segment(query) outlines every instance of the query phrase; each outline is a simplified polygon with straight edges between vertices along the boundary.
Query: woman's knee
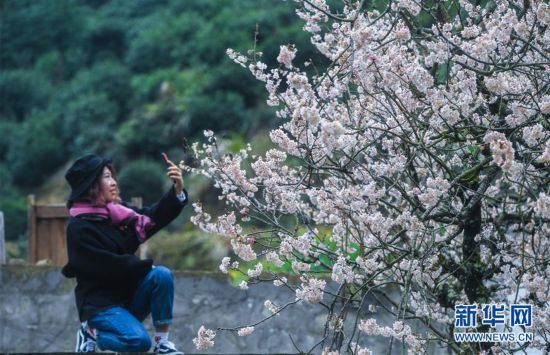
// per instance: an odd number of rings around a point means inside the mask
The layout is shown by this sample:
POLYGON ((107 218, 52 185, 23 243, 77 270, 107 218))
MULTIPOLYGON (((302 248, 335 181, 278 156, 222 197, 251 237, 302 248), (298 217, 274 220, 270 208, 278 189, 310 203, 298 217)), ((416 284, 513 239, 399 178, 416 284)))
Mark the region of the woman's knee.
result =
POLYGON ((100 348, 106 350, 110 350, 120 352, 147 352, 151 347, 151 340, 146 330, 139 320, 134 317, 129 311, 121 307, 111 307, 100 312, 91 318, 87 323, 98 331, 97 342, 100 348))
POLYGON ((173 282, 173 275, 171 271, 167 267, 161 266, 155 266, 155 268, 151 271, 158 280, 163 281, 168 281, 173 282))
POLYGON ((151 348, 152 344, 151 340, 146 331, 130 334, 109 335, 105 336, 100 332, 97 341, 99 348, 103 350, 109 350, 119 352, 147 352, 151 348))
POLYGON ((151 348, 152 344, 151 340, 147 332, 141 332, 143 333, 134 334, 130 336, 126 336, 123 340, 125 347, 126 351, 131 352, 147 352, 151 348))

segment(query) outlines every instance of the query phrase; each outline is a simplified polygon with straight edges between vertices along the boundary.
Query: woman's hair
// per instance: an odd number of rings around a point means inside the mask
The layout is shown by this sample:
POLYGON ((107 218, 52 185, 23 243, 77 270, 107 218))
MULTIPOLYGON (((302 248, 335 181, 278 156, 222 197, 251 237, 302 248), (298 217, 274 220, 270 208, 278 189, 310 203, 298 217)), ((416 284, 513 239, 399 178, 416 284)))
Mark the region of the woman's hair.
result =
MULTIPOLYGON (((101 187, 101 179, 103 174, 100 174, 97 178, 93 183, 89 189, 83 196, 78 198, 74 200, 69 200, 66 205, 69 210, 75 202, 89 202, 93 205, 98 205, 100 201, 101 187)), ((110 171, 114 179, 116 180, 116 171, 112 164, 107 164, 106 166, 110 171)), ((119 200, 115 202, 120 202, 119 200)))

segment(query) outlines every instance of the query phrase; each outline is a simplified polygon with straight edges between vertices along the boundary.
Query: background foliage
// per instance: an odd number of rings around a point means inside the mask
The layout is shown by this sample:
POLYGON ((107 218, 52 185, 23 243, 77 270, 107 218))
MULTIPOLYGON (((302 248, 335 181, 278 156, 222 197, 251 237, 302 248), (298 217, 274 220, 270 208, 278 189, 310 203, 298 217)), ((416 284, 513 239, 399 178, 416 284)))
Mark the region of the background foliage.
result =
MULTIPOLYGON (((264 52, 264 62, 274 66, 280 43, 297 43, 301 49, 298 60, 302 62, 309 58, 320 61, 295 15, 292 3, 267 0, 220 1, 216 0, 80 0, 33 1, 29 0, 0 0, 0 148, 0 209, 6 215, 6 234, 9 244, 9 257, 25 257, 26 233, 26 194, 35 193, 38 201, 63 202, 69 192, 62 175, 71 162, 82 153, 93 152, 113 157, 118 170, 123 197, 142 196, 146 203, 154 201, 168 185, 159 153, 165 150, 174 161, 184 160, 192 165, 185 151, 187 144, 201 138, 204 128, 222 132, 236 149, 255 134, 257 141, 273 123, 274 116, 266 105, 264 89, 253 77, 230 61, 225 54, 227 47, 242 51, 254 48, 264 52)), ((209 195, 209 186, 192 176, 185 179, 193 200, 203 200, 207 203, 220 203, 209 195)), ((190 229, 190 207, 174 226, 172 233, 190 229)))

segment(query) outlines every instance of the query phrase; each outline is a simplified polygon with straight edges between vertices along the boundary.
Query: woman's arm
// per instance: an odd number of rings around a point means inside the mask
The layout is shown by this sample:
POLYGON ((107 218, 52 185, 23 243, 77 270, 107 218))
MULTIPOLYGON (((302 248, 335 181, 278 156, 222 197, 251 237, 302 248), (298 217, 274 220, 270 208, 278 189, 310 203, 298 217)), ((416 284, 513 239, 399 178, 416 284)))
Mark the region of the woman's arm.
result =
POLYGON ((168 159, 166 154, 162 153, 168 165, 167 172, 167 176, 172 180, 173 184, 171 188, 161 199, 158 203, 148 207, 137 209, 135 207, 129 206, 139 213, 149 216, 155 224, 146 234, 146 239, 148 239, 158 231, 167 225, 178 216, 182 209, 188 203, 188 196, 187 192, 184 188, 184 183, 181 168, 168 159), (180 196, 183 194, 183 198, 180 196))
POLYGON ((166 226, 178 216, 183 208, 188 202, 188 196, 187 192, 184 188, 185 199, 183 202, 179 200, 176 194, 174 185, 167 191, 158 202, 152 205, 141 208, 125 204, 128 207, 134 209, 137 213, 144 214, 150 217, 155 224, 154 227, 147 232, 147 239, 166 226))

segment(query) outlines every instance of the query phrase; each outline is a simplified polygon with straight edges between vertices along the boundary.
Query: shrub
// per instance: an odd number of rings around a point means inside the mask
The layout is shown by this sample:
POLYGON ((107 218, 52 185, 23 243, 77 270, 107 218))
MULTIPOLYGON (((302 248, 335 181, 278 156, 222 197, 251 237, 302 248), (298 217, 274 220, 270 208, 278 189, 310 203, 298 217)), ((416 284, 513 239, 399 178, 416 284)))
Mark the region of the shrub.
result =
POLYGON ((9 146, 6 158, 7 166, 13 177, 13 181, 15 185, 26 187, 34 186, 43 182, 48 176, 51 173, 63 163, 66 157, 67 151, 58 133, 60 124, 58 117, 46 112, 37 112, 22 124, 18 130, 14 130, 13 134, 8 138, 9 142, 9 146))
POLYGON ((12 196, 8 197, 0 197, 0 211, 4 212, 5 230, 5 237, 7 241, 16 241, 24 236, 27 228, 27 207, 25 197, 21 196, 12 196))
POLYGON ((118 181, 122 196, 124 200, 129 201, 131 197, 142 197, 144 205, 150 204, 158 201, 164 191, 165 184, 168 180, 165 174, 165 170, 162 164, 146 160, 136 160, 122 167, 118 176, 118 181))
POLYGON ((106 152, 113 148, 114 142, 115 128, 116 118, 118 114, 118 108, 116 104, 108 99, 107 95, 103 93, 90 93, 92 94, 81 95, 74 100, 68 103, 65 109, 63 123, 63 135, 66 141, 69 142, 69 148, 73 155, 80 155, 86 151, 99 152, 106 152))
POLYGON ((152 257, 156 263, 161 264, 176 270, 213 270, 217 269, 220 259, 227 254, 228 250, 223 244, 203 233, 194 230, 174 233, 163 233, 150 240, 149 245, 148 257, 152 257))
POLYGON ((22 121, 32 110, 44 108, 48 102, 50 90, 51 90, 47 81, 43 76, 35 72, 28 70, 15 70, 11 71, 0 72, 0 117, 22 121))

